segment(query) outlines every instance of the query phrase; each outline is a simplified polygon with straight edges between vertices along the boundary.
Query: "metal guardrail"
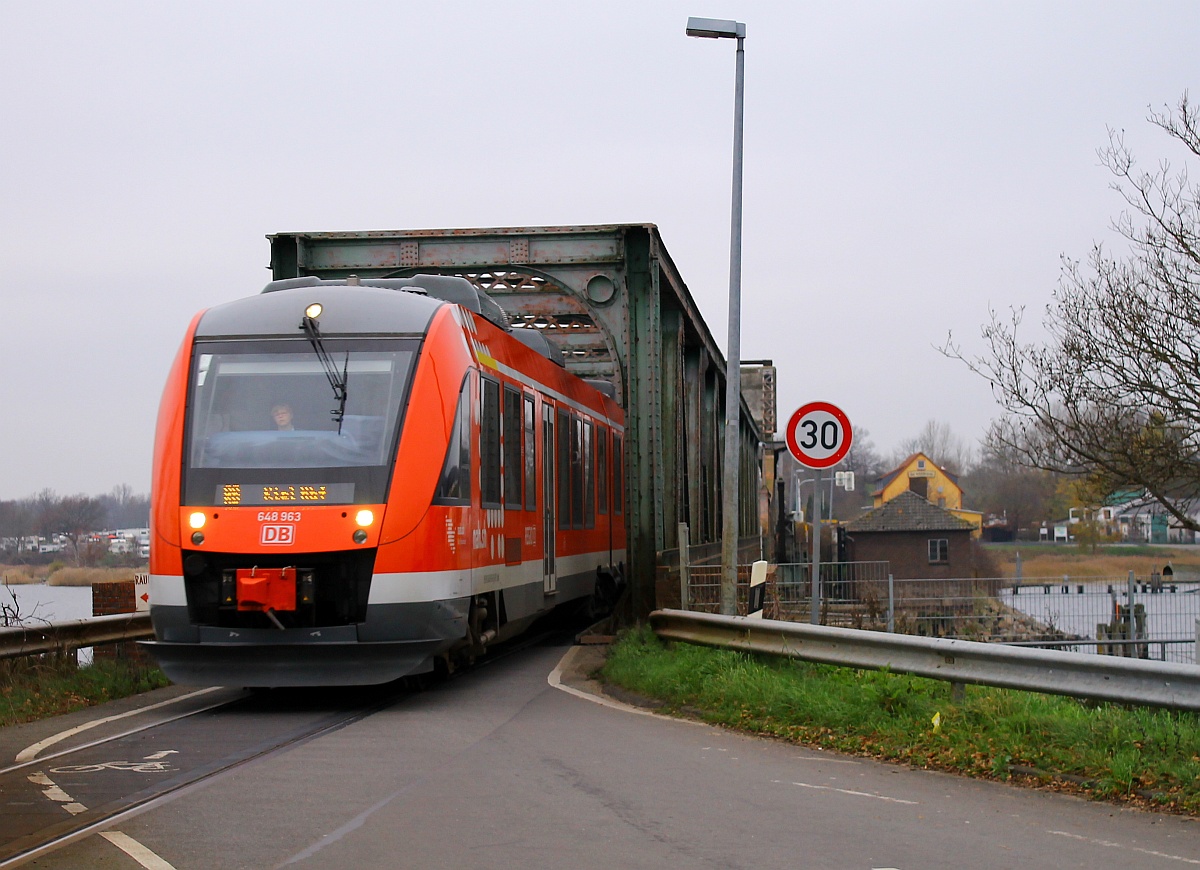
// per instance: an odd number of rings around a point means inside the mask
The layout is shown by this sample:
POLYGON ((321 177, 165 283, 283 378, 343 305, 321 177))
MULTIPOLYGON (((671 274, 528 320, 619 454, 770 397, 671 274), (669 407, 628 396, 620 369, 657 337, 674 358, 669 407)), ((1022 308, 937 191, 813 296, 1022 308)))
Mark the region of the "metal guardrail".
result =
POLYGON ((130 640, 144 639, 154 636, 149 613, 128 613, 55 623, 0 628, 0 659, 55 652, 130 640))
POLYGON ((650 623, 659 638, 851 667, 883 669, 962 684, 975 684, 1123 703, 1200 711, 1200 666, 946 639, 672 610, 658 610, 650 615, 650 623))

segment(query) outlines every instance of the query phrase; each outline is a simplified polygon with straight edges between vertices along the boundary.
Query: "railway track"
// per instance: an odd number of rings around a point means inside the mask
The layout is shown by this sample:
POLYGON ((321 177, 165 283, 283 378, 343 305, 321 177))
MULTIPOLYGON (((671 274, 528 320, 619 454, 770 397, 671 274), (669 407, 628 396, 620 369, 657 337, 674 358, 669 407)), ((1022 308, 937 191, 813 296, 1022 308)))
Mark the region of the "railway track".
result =
MULTIPOLYGON (((179 714, 160 707, 152 720, 81 745, 43 754, 39 743, 21 753, 15 763, 0 770, 0 868, 15 867, 95 833, 106 832, 123 820, 236 769, 287 752, 300 745, 353 724, 403 701, 424 686, 411 679, 381 686, 323 690, 277 689, 268 691, 220 690, 214 701, 179 714)), ((558 627, 516 640, 448 678, 454 679, 552 638, 566 639, 565 629, 558 627)))

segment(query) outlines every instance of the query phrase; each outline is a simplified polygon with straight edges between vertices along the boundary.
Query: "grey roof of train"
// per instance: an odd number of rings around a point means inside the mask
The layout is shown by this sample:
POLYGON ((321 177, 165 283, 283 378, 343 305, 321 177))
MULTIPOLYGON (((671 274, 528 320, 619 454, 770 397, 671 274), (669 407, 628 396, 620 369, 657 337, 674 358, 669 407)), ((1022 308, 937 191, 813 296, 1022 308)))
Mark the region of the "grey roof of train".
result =
POLYGON ((392 289, 327 284, 278 290, 216 306, 204 313, 197 329, 197 338, 242 337, 269 335, 303 335, 300 324, 307 306, 316 301, 325 309, 318 320, 324 335, 352 334, 424 334, 437 308, 449 303, 414 292, 398 292, 392 289))

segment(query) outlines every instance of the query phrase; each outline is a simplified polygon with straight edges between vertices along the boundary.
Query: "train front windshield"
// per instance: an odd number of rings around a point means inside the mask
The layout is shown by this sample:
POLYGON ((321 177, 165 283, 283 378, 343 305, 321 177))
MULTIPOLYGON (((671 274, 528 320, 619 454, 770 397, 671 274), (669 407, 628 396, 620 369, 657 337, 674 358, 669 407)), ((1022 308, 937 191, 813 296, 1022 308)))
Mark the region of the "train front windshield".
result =
POLYGON ((325 340, 333 366, 324 366, 307 340, 198 342, 193 356, 189 396, 183 502, 192 505, 330 504, 377 503, 385 501, 403 407, 418 346, 416 340, 325 340), (344 376, 344 403, 335 386, 344 376))

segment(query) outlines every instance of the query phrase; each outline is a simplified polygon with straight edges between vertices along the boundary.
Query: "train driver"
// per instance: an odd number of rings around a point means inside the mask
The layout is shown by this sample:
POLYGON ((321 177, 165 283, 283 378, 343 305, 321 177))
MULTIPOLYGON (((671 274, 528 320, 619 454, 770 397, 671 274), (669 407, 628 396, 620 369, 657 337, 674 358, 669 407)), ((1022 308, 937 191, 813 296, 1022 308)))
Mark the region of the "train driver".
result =
POLYGON ((280 431, 290 431, 294 430, 292 409, 286 404, 280 403, 272 406, 271 413, 276 429, 280 431))

